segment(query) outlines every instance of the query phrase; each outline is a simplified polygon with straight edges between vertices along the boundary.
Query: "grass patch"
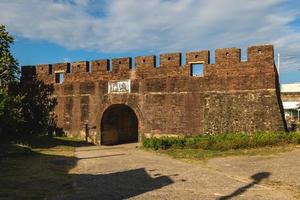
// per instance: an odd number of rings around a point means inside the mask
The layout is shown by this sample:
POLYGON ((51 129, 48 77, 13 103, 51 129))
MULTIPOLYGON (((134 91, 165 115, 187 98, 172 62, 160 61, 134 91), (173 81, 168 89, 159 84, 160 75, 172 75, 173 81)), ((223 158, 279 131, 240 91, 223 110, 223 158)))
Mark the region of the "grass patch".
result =
POLYGON ((218 157, 235 156, 241 156, 268 155, 272 155, 288 151, 290 151, 295 148, 294 147, 289 145, 287 146, 268 147, 264 147, 249 149, 242 149, 223 151, 210 150, 196 149, 178 149, 172 148, 165 150, 158 150, 159 154, 160 153, 166 154, 172 157, 177 159, 190 160, 206 160, 212 158, 218 157))
POLYGON ((289 133, 281 132, 264 132, 262 133, 254 133, 250 134, 242 133, 234 133, 211 135, 202 135, 191 137, 177 137, 179 138, 172 137, 150 138, 144 139, 142 143, 144 148, 158 151, 158 152, 167 154, 175 158, 184 159, 200 159, 200 160, 209 158, 222 156, 245 155, 271 154, 288 150, 294 145, 300 144, 300 133, 293 132, 289 133))
POLYGON ((25 144, 5 144, 0 145, 0 149, 5 152, 0 159, 0 199, 47 199, 56 196, 68 194, 73 192, 73 175, 67 173, 76 166, 77 160, 74 156, 74 147, 86 145, 85 143, 77 139, 58 137, 55 138, 43 137, 38 138, 33 138, 25 144))
POLYGON ((294 132, 290 133, 280 132, 267 132, 265 133, 251 133, 253 134, 237 133, 220 134, 212 135, 202 135, 191 137, 171 137, 151 138, 147 138, 143 140, 143 147, 153 149, 155 150, 162 149, 176 148, 181 149, 185 148, 190 149, 198 149, 209 150, 224 151, 234 149, 241 149, 262 147, 269 146, 275 146, 287 144, 300 144, 300 133, 296 133, 294 132))

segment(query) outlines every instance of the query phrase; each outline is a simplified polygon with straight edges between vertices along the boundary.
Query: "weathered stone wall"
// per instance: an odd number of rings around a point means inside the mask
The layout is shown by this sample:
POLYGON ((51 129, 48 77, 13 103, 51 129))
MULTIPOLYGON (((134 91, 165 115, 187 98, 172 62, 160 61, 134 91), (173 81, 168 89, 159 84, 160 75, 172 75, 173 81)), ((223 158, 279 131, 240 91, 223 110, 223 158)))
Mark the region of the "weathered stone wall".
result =
POLYGON ((141 56, 135 58, 135 68, 132 67, 132 58, 126 58, 112 59, 112 70, 110 71, 110 60, 98 60, 90 62, 61 63, 53 65, 36 65, 36 70, 32 67, 23 67, 23 80, 28 81, 32 75, 36 74, 38 78, 49 84, 53 84, 55 91, 53 95, 57 97, 58 105, 55 111, 58 117, 58 124, 69 135, 84 137, 85 131, 85 124, 92 128, 89 132, 92 136, 95 143, 99 143, 101 131, 101 121, 104 111, 112 105, 117 104, 123 104, 128 106, 137 114, 139 134, 148 136, 155 135, 193 135, 207 133, 248 132, 282 130, 286 129, 278 86, 277 72, 274 61, 274 51, 272 45, 248 47, 247 61, 241 61, 241 50, 236 48, 216 49, 215 54, 215 64, 210 64, 210 51, 190 52, 186 54, 186 62, 182 64, 181 53, 160 54, 160 66, 156 67, 156 56, 141 56), (131 79, 131 93, 108 94, 108 82, 114 80, 126 80, 131 79), (193 63, 204 63, 204 77, 195 77, 191 75, 191 71, 193 63), (55 83, 55 73, 64 73, 64 84, 55 83))

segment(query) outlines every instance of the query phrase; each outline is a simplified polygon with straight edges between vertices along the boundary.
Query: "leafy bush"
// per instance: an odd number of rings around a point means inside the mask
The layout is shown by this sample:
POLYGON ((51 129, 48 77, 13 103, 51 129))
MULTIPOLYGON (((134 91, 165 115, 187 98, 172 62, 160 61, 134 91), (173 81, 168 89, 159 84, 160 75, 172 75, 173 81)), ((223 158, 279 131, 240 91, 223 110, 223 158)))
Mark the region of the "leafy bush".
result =
POLYGON ((152 149, 156 150, 161 149, 178 148, 195 149, 214 150, 223 151, 233 149, 253 148, 267 146, 272 146, 286 144, 300 144, 300 133, 296 133, 294 132, 290 133, 282 132, 261 132, 257 133, 233 133, 210 135, 200 135, 192 137, 172 137, 150 138, 143 138, 143 147, 152 149))

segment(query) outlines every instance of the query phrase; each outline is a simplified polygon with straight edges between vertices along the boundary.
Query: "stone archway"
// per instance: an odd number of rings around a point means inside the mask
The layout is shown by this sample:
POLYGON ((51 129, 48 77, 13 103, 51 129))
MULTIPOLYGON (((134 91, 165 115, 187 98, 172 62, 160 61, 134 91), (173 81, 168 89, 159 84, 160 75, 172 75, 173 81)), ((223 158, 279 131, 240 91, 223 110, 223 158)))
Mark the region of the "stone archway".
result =
POLYGON ((138 119, 133 109, 128 106, 124 104, 113 104, 106 109, 102 115, 100 132, 101 136, 101 145, 109 145, 120 144, 125 143, 138 142, 138 119))

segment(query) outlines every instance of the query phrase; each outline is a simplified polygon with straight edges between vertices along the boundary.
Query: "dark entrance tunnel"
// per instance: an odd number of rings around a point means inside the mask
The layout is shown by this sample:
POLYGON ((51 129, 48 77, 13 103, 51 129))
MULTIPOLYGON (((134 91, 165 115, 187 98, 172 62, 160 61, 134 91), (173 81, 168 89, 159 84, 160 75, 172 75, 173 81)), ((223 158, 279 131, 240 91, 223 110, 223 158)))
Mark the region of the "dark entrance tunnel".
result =
POLYGON ((101 125, 101 145, 110 145, 121 144, 125 143, 138 142, 138 120, 136 115, 133 110, 129 107, 125 105, 121 104, 115 104, 106 109, 102 116, 101 125))

